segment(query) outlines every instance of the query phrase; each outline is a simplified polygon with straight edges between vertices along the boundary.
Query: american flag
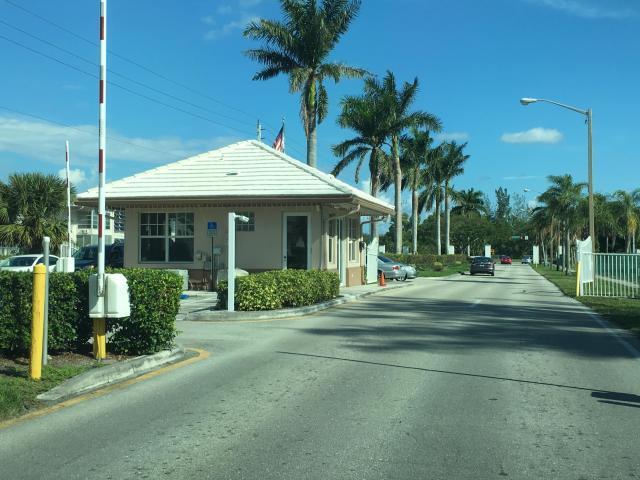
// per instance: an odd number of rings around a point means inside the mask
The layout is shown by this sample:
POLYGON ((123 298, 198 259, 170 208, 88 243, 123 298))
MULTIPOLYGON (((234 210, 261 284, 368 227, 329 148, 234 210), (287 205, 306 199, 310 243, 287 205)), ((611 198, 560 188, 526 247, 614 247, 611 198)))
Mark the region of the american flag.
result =
POLYGON ((281 152, 285 152, 285 142, 284 129, 284 125, 283 125, 275 139, 275 140, 272 146, 275 149, 281 152))

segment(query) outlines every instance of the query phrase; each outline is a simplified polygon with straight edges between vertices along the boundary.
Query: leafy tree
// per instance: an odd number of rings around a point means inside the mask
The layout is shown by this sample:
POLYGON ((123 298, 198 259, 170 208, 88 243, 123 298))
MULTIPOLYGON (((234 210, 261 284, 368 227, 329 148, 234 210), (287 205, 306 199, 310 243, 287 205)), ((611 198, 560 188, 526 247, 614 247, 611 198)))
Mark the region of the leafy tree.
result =
POLYGON ((264 68, 254 75, 253 80, 267 80, 282 74, 289 76, 289 89, 291 93, 301 92, 300 114, 307 139, 307 163, 315 168, 317 161, 317 146, 316 127, 325 119, 328 109, 328 94, 324 83, 326 79, 333 79, 336 83, 342 78, 363 78, 366 74, 365 70, 348 66, 342 63, 334 63, 327 61, 329 56, 358 14, 361 4, 361 0, 280 0, 283 17, 283 21, 261 19, 250 22, 244 31, 244 36, 264 43, 262 48, 248 50, 245 54, 250 58, 262 64, 264 68))
MULTIPOLYGON (((400 160, 400 138, 405 131, 412 127, 423 127, 428 128, 432 131, 439 131, 441 127, 440 122, 437 117, 423 111, 413 111, 412 106, 416 99, 418 90, 418 81, 416 77, 412 83, 405 82, 399 89, 393 73, 388 70, 381 83, 373 78, 367 79, 364 86, 373 95, 379 96, 386 105, 387 113, 384 123, 390 134, 391 148, 395 194, 396 223, 400 223, 402 215, 401 193, 402 189, 402 170, 400 160)), ((401 253, 402 243, 402 232, 399 228, 395 233, 396 253, 401 253)))
POLYGON ((495 191, 496 199, 496 205, 495 216, 496 220, 500 220, 504 221, 508 220, 511 212, 510 201, 510 196, 506 188, 500 187, 495 191))
POLYGON ((445 221, 445 253, 448 253, 448 247, 450 244, 450 209, 451 181, 457 176, 461 175, 464 171, 464 163, 469 159, 469 155, 464 154, 463 150, 468 146, 466 142, 462 144, 453 141, 445 144, 445 151, 442 165, 444 185, 445 221))
POLYGON ((428 210, 434 209, 435 221, 435 234, 436 254, 442 254, 441 235, 441 206, 444 199, 444 181, 445 177, 443 165, 444 163, 444 145, 442 144, 437 147, 430 150, 427 159, 427 169, 425 173, 425 189, 419 194, 419 212, 425 208, 428 210))
POLYGON ((451 211, 454 214, 461 215, 467 218, 475 216, 489 215, 488 208, 485 202, 485 194, 472 188, 467 190, 461 190, 454 193, 453 198, 455 205, 451 211))
MULTIPOLYGON (((336 176, 351 163, 357 162, 355 173, 355 181, 359 184, 361 168, 367 156, 370 176, 370 194, 377 197, 382 182, 388 183, 388 179, 390 175, 389 158, 383 148, 390 135, 383 120, 386 114, 385 104, 379 96, 372 95, 369 91, 360 96, 347 96, 342 101, 342 111, 338 119, 338 124, 344 128, 350 128, 355 132, 355 136, 338 144, 333 146, 333 154, 341 158, 331 173, 336 176)), ((371 237, 377 237, 377 226, 375 222, 371 224, 371 237)))
POLYGON ((411 198, 412 212, 411 216, 412 224, 411 230, 412 234, 412 253, 418 253, 418 227, 420 210, 419 209, 419 200, 418 191, 424 186, 427 179, 426 170, 428 166, 428 159, 432 148, 433 140, 428 130, 422 131, 413 126, 409 135, 405 136, 401 139, 401 166, 404 173, 403 186, 411 190, 411 198))
POLYGON ((41 252, 42 238, 48 235, 51 239, 51 249, 55 251, 60 244, 66 240, 66 216, 64 212, 66 205, 66 181, 56 176, 38 173, 10 174, 7 184, 0 182, 0 220, 4 220, 4 224, 0 225, 0 243, 19 247, 23 251, 30 253, 41 252))
POLYGON ((625 251, 628 253, 634 253, 636 250, 636 233, 640 224, 640 213, 638 205, 640 204, 640 188, 632 192, 628 192, 623 190, 619 190, 614 193, 617 209, 621 223, 623 227, 626 243, 625 251))

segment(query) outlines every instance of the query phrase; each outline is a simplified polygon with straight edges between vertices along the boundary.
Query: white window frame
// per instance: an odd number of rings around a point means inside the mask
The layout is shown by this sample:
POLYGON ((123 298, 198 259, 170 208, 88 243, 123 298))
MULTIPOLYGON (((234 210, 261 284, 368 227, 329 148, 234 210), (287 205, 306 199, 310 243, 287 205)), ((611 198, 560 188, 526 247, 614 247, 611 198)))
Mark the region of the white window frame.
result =
POLYGON ((243 211, 241 212, 236 212, 236 216, 246 216, 250 220, 247 222, 240 222, 237 218, 235 223, 236 232, 255 232, 255 212, 251 211, 243 211))
POLYGON ((359 223, 359 219, 355 218, 350 218, 348 226, 348 262, 358 262, 358 244, 360 236, 358 229, 359 223))
MULTIPOLYGON (((176 264, 193 263, 195 260, 195 212, 179 211, 172 212, 162 211, 150 211, 148 212, 139 212, 139 219, 138 252, 138 259, 140 264, 155 264, 159 263, 176 264), (169 260, 170 248, 169 243, 171 239, 177 239, 182 238, 193 239, 194 243, 193 256, 191 260, 169 260), (164 260, 143 260, 141 244, 143 238, 160 238, 164 239, 164 260), (164 219, 164 235, 142 235, 142 216, 149 214, 163 215, 164 219), (190 236, 186 234, 180 235, 170 233, 169 223, 171 215, 191 215, 193 232, 190 236)), ((187 224, 185 219, 185 226, 187 224)), ((159 222, 157 225, 161 225, 159 222)))

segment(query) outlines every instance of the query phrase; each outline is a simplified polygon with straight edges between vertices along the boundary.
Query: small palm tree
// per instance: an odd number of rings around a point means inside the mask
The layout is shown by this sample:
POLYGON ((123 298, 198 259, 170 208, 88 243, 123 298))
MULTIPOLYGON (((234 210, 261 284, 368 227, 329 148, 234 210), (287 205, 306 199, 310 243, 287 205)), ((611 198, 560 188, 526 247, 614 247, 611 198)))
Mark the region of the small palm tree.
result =
POLYGON ((424 173, 424 189, 419 195, 419 212, 425 209, 429 210, 434 209, 435 221, 436 252, 438 256, 442 253, 441 230, 441 216, 442 204, 444 200, 444 169, 443 169, 445 145, 442 144, 434 148, 430 149, 427 155, 427 167, 424 173))
POLYGON ((29 253, 35 253, 41 251, 42 239, 46 236, 50 237, 52 250, 56 249, 66 238, 66 217, 64 213, 66 202, 66 181, 54 175, 46 175, 38 173, 11 174, 7 184, 0 182, 0 197, 5 206, 3 215, 5 223, 0 226, 0 243, 15 246, 29 253))
POLYGON ((539 200, 544 203, 549 210, 550 215, 557 219, 559 219, 563 230, 565 243, 563 256, 565 273, 568 274, 569 263, 568 262, 569 255, 570 235, 571 231, 578 228, 585 223, 583 204, 583 191, 586 186, 586 183, 574 183, 571 175, 556 176, 552 175, 547 177, 552 184, 548 189, 539 196, 539 200))
POLYGON ((455 205, 451 210, 452 214, 457 214, 469 218, 475 215, 479 216, 484 215, 488 215, 488 208, 485 202, 483 192, 472 189, 456 191, 452 197, 455 205))
MULTIPOLYGON (((338 124, 344 128, 350 128, 355 132, 355 136, 336 145, 332 149, 334 154, 341 158, 331 173, 336 176, 352 163, 357 162, 355 173, 355 182, 360 183, 360 174, 364 161, 368 157, 370 180, 370 194, 377 197, 382 182, 387 183, 386 179, 389 174, 389 161, 388 156, 384 150, 384 146, 389 137, 389 132, 384 128, 385 124, 381 121, 385 114, 385 105, 379 98, 368 94, 360 96, 346 96, 342 102, 342 111, 338 119, 338 124)), ((374 221, 371 225, 371 238, 377 237, 377 226, 374 221)))
POLYGON ((638 206, 640 203, 640 188, 632 192, 628 192, 623 190, 619 190, 614 193, 614 197, 616 201, 617 207, 624 231, 626 243, 625 251, 628 253, 635 253, 636 249, 636 233, 640 224, 640 214, 638 206))
POLYGON ((316 128, 326 117, 328 109, 328 95, 324 83, 326 79, 333 79, 336 83, 342 78, 363 78, 367 72, 363 69, 351 67, 344 64, 327 62, 329 56, 358 13, 361 4, 360 0, 280 0, 283 17, 283 21, 261 19, 249 23, 244 32, 244 36, 264 43, 263 48, 247 50, 245 54, 265 67, 254 75, 253 80, 267 80, 282 74, 289 76, 289 92, 294 93, 301 92, 300 114, 307 139, 307 163, 315 168, 317 161, 317 145, 316 128))
MULTIPOLYGON (((399 89, 393 73, 388 70, 381 83, 374 79, 367 79, 364 86, 371 94, 379 97, 386 104, 387 114, 384 120, 385 128, 390 134, 390 143, 395 192, 395 208, 396 224, 401 224, 402 216, 401 194, 402 190, 402 169, 400 161, 400 138, 406 130, 412 127, 424 127, 437 133, 441 128, 440 120, 434 115, 421 111, 413 111, 412 107, 417 97, 418 87, 418 81, 416 77, 412 83, 405 82, 399 89)), ((395 247, 396 253, 401 253, 402 247, 402 229, 396 229, 395 236, 395 247)))
POLYGON ((401 156, 401 165, 403 173, 403 187, 411 189, 412 221, 412 253, 417 253, 418 222, 420 213, 419 208, 419 199, 418 192, 425 184, 427 163, 433 140, 428 130, 421 131, 415 127, 412 127, 409 135, 403 137, 400 143, 402 155, 401 156))
POLYGON ((450 192, 451 190, 450 185, 453 178, 464 173, 464 163, 469 159, 469 155, 464 154, 463 150, 468 146, 466 142, 462 144, 458 144, 454 141, 445 144, 445 153, 442 166, 444 179, 444 189, 445 193, 444 197, 445 209, 445 253, 448 253, 448 249, 450 244, 450 192))

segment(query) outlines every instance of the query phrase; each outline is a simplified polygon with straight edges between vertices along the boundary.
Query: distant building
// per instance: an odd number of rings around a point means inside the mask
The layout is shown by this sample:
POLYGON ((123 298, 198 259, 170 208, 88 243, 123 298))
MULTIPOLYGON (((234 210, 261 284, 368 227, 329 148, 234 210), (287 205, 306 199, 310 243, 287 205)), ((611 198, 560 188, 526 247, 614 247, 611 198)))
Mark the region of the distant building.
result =
MULTIPOLYGON (((71 218, 71 238, 73 245, 77 248, 89 245, 96 245, 98 242, 98 218, 96 208, 80 207, 72 207, 71 218)), ((105 244, 108 245, 118 241, 124 240, 125 224, 125 215, 123 209, 115 209, 109 211, 105 223, 105 244)))

